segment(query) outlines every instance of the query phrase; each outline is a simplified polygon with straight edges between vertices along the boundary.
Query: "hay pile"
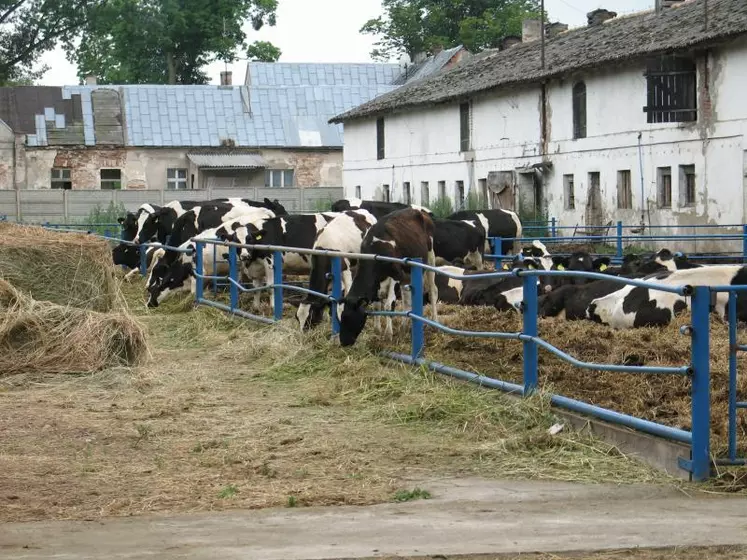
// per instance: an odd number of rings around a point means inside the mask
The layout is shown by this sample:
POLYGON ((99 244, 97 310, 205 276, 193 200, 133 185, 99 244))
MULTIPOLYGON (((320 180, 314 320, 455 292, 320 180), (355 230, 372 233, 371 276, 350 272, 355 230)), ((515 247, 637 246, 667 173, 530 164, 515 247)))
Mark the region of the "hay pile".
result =
POLYGON ((9 283, 0 278, 0 374, 9 375, 21 373, 53 374, 64 373, 93 373, 108 367, 136 365, 148 353, 144 329, 127 313, 102 313, 35 300, 23 294, 9 283))
MULTIPOLYGON (((691 406, 689 377, 669 375, 626 374, 581 370, 540 349, 539 358, 540 386, 555 393, 678 428, 690 430, 691 406)), ((688 364, 690 355, 690 337, 679 334, 679 326, 689 323, 690 317, 686 314, 666 328, 643 328, 627 330, 616 330, 588 321, 567 321, 560 319, 540 319, 539 324, 540 336, 560 349, 579 359, 590 362, 650 366, 678 366, 688 364)), ((455 337, 427 328, 426 358, 499 379, 520 383, 522 379, 522 344, 512 341, 455 337)), ((728 358, 728 331, 726 326, 713 315, 711 325, 711 366, 712 430, 714 438, 714 451, 723 451, 727 434, 728 358)), ((453 328, 478 331, 519 332, 522 328, 522 319, 518 314, 498 312, 492 308, 443 306, 440 312, 441 322, 453 328)), ((373 342, 375 347, 390 349, 395 345, 405 353, 409 348, 409 336, 395 336, 395 344, 375 335, 373 342)), ((744 356, 739 361, 738 399, 747 399, 747 376, 743 371, 744 356)), ((739 414, 738 427, 740 442, 747 440, 747 416, 739 414)), ((744 332, 739 332, 739 343, 747 342, 744 332)))
POLYGON ((82 234, 56 232, 33 226, 22 226, 10 223, 0 223, 0 276, 18 289, 38 300, 103 312, 117 308, 121 299, 112 264, 111 247, 105 240, 82 234))

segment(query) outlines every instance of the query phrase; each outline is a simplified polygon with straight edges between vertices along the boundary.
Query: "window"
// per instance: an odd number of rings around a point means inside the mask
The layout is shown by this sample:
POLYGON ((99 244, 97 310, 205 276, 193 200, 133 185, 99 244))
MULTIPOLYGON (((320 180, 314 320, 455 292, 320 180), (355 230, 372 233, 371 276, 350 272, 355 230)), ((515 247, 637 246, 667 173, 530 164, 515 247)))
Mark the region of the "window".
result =
POLYGON ((362 198, 361 195, 361 186, 359 185, 357 186, 355 186, 355 198, 359 198, 358 199, 362 198))
POLYGON ((587 136, 586 125, 587 127, 586 108, 586 86, 584 82, 577 82, 573 87, 572 93, 573 101, 573 139, 584 138, 587 136))
POLYGON ((671 167, 662 167, 657 169, 658 199, 658 204, 659 208, 671 208, 672 187, 671 178, 671 167))
POLYGON ((167 189, 174 190, 183 190, 187 189, 187 169, 171 168, 167 170, 167 189))
POLYGON ((618 209, 632 209, 632 195, 631 174, 631 170, 620 170, 617 174, 617 205, 618 209))
POLYGON ((428 206, 430 203, 429 182, 421 182, 421 205, 428 206))
POLYGON ((403 184, 404 196, 404 203, 408 205, 412 204, 411 192, 410 183, 408 182, 404 182, 403 184))
POLYGON ((459 105, 460 124, 460 151, 464 152, 471 150, 471 144, 470 140, 471 132, 471 116, 470 103, 466 102, 459 105))
POLYGON ((384 184, 383 187, 383 201, 387 202, 391 202, 391 196, 390 187, 388 184, 384 184))
POLYGON ((100 169, 101 189, 104 190, 117 190, 121 189, 121 169, 100 169))
POLYGON ((465 200, 464 183, 463 181, 456 181, 455 188, 455 201, 459 209, 463 209, 465 200))
POLYGON ((71 173, 71 169, 59 168, 53 168, 51 171, 51 189, 61 189, 68 190, 72 189, 71 173))
POLYGON ((487 179, 483 178, 478 180, 479 191, 481 198, 481 203, 484 208, 488 208, 488 202, 489 198, 488 194, 487 179))
POLYGON ((696 66, 692 59, 674 56, 663 56, 649 61, 645 75, 647 82, 647 104, 643 109, 647 114, 647 123, 690 122, 697 121, 697 89, 696 66))
POLYGON ((438 196, 441 200, 446 198, 446 182, 444 181, 438 181, 438 196))
POLYGON ((294 169, 287 169, 285 170, 265 170, 265 187, 283 188, 292 187, 294 186, 294 169))
POLYGON ((385 129, 384 118, 379 118, 376 122, 377 153, 377 159, 380 160, 385 158, 385 129))
POLYGON ((563 175, 564 195, 565 209, 570 210, 575 209, 575 202, 574 179, 574 175, 572 174, 563 175))
POLYGON ((687 207, 695 206, 696 202, 696 186, 695 165, 680 165, 680 178, 679 183, 680 187, 680 206, 687 207))

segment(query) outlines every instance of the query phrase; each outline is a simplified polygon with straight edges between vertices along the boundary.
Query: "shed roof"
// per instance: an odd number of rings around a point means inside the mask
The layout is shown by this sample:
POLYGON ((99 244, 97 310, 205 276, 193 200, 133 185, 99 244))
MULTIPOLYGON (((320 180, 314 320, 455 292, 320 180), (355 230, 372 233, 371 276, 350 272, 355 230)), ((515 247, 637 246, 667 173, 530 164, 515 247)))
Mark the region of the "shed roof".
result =
POLYGON ((336 116, 330 122, 337 123, 399 111, 409 108, 453 101, 483 91, 539 81, 572 72, 661 53, 707 46, 745 34, 747 30, 747 3, 743 0, 708 0, 708 28, 705 29, 704 0, 690 0, 679 5, 663 10, 660 14, 650 11, 612 19, 602 24, 567 31, 545 41, 545 69, 541 68, 540 40, 519 44, 502 51, 494 49, 485 51, 452 68, 418 81, 412 82, 398 89, 336 116))
POLYGON ((193 152, 187 154, 188 159, 199 168, 228 169, 233 168, 254 169, 266 167, 266 162, 260 154, 254 153, 246 153, 230 151, 224 152, 193 152))

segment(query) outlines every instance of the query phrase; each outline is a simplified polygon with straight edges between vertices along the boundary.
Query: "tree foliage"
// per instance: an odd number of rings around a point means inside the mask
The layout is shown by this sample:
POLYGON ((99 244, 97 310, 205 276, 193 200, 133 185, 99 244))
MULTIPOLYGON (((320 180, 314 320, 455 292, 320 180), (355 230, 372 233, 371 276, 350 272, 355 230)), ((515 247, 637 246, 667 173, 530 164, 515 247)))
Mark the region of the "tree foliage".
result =
POLYGON ((68 58, 77 64, 80 78, 93 73, 103 83, 203 84, 209 81, 203 67, 216 60, 235 61, 237 48, 243 50, 247 48, 243 24, 248 21, 256 31, 266 24, 275 25, 277 0, 109 0, 88 19, 79 44, 68 43, 68 58))
POLYGON ((68 41, 78 33, 80 27, 86 20, 92 9, 102 4, 103 0, 0 0, 0 85, 27 84, 40 77, 48 69, 45 67, 34 70, 33 68, 42 54, 53 49, 62 41, 68 41))
POLYGON ((522 19, 540 16, 540 0, 383 0, 384 14, 365 23, 359 32, 380 36, 371 55, 375 60, 388 60, 397 55, 407 53, 412 59, 418 53, 437 47, 449 48, 462 44, 470 51, 475 52, 499 46, 501 39, 508 35, 521 35, 522 19))
POLYGON ((247 57, 251 60, 263 62, 277 62, 283 52, 280 49, 271 43, 266 41, 256 41, 250 45, 247 50, 247 57))

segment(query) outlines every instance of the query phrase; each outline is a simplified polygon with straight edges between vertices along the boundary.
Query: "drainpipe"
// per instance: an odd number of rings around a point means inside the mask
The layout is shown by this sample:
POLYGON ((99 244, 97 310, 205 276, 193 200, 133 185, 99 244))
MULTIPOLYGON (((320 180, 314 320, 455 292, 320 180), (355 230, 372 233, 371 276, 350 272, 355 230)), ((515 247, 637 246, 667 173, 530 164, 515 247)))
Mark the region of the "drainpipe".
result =
POLYGON ((646 203, 645 199, 644 176, 643 160, 642 145, 642 132, 638 132, 638 143, 639 165, 640 180, 641 194, 641 227, 645 226, 645 215, 646 203))

